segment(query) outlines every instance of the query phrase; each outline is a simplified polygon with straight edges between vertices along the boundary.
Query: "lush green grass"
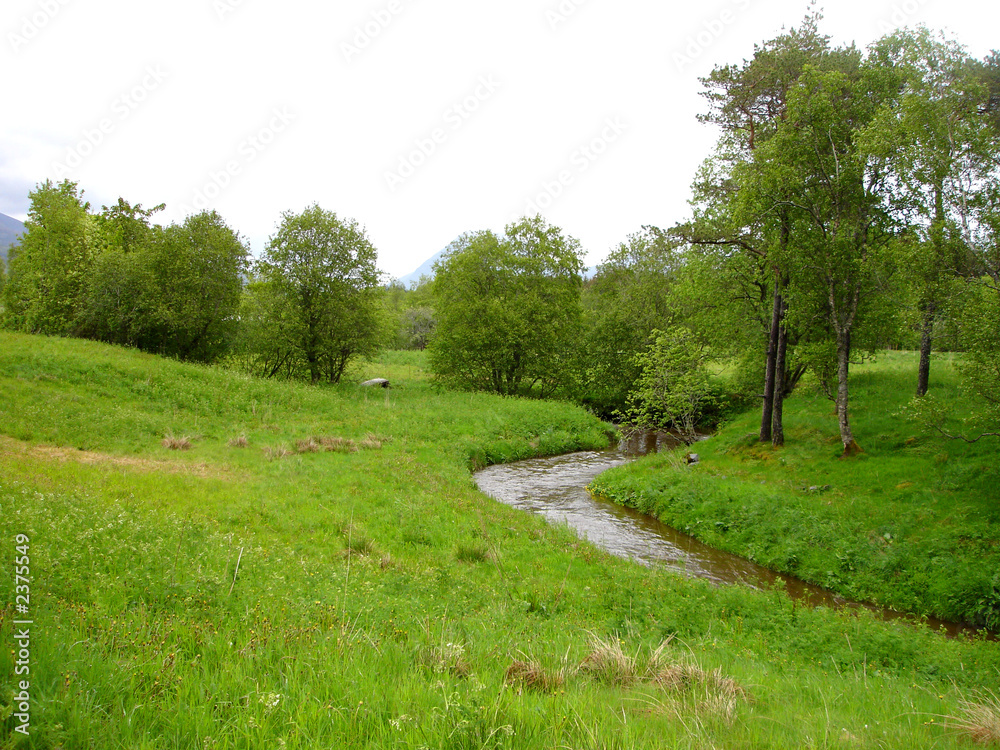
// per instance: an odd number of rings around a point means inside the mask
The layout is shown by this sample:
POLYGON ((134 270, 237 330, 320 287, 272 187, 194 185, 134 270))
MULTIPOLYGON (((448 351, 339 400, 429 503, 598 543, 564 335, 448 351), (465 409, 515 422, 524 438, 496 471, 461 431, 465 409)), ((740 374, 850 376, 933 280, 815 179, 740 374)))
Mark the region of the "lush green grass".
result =
MULTIPOLYGON (((604 475, 593 486, 601 494, 655 515, 711 544, 858 599, 920 614, 1000 628, 1000 467, 996 459, 998 444, 987 440, 973 445, 920 434, 917 427, 899 414, 912 395, 916 369, 916 355, 896 352, 854 369, 852 380, 852 426, 865 452, 854 459, 842 458, 831 403, 806 384, 785 404, 787 446, 776 450, 756 442, 757 413, 748 413, 697 447, 702 463, 688 468, 669 455, 653 457, 604 475)), ((938 358, 933 367, 932 391, 962 414, 962 401, 952 358, 938 358)))
POLYGON ((13 566, 15 534, 31 538, 31 736, 12 734, 14 582, 5 575, 0 626, 0 748, 299 748, 364 747, 557 748, 964 747, 969 741, 943 718, 962 715, 962 701, 1000 687, 1000 649, 996 643, 946 640, 929 630, 881 623, 866 614, 846 615, 794 606, 783 593, 722 589, 609 557, 567 530, 518 513, 477 493, 468 471, 473 464, 605 444, 605 426, 571 405, 439 392, 424 375, 419 355, 393 353, 354 372, 355 377, 387 376, 395 383, 389 391, 264 382, 85 342, 0 335, 0 525, 5 569, 13 566), (160 444, 165 435, 190 438, 191 449, 173 452, 160 444), (244 435, 247 447, 229 446, 244 435))

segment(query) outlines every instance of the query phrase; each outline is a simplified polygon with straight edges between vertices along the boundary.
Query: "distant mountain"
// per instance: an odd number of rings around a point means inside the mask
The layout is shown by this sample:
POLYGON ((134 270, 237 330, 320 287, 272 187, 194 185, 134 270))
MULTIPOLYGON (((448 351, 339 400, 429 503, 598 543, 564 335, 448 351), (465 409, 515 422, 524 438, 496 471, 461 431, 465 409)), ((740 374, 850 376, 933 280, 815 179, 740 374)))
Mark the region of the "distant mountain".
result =
POLYGON ((433 266, 447 251, 447 246, 426 260, 414 271, 398 279, 406 288, 410 287, 411 283, 418 282, 422 276, 434 277, 433 266))
MULTIPOLYGON (((447 252, 447 247, 426 260, 414 271, 398 279, 399 282, 408 289, 412 283, 417 282, 423 276, 434 277, 433 265, 447 252)), ((583 277, 586 281, 596 276, 597 266, 592 266, 584 270, 583 277)))
POLYGON ((0 255, 6 263, 8 247, 12 244, 19 245, 19 236, 24 230, 24 224, 16 219, 0 213, 0 255))

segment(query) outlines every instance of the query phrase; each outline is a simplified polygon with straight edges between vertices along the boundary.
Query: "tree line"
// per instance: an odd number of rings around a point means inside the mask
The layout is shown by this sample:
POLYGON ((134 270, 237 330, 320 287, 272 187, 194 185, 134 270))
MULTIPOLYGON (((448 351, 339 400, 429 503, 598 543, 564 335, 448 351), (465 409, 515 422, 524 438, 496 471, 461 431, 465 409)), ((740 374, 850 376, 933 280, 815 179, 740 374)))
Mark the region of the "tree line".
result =
POLYGON ((700 118, 721 134, 692 186, 692 217, 669 228, 645 227, 614 250, 591 282, 580 284, 578 242, 534 221, 510 227, 502 238, 484 232, 464 237, 441 262, 437 280, 437 334, 429 343, 437 371, 452 381, 507 393, 540 386, 546 393, 561 388, 600 409, 640 423, 689 431, 705 415, 757 398, 761 404, 760 440, 783 444, 783 402, 808 371, 834 403, 841 443, 847 455, 860 451, 850 424, 850 365, 888 345, 920 349, 912 414, 940 430, 946 412, 928 393, 933 351, 942 347, 964 351, 962 370, 968 394, 981 402, 979 430, 996 433, 1000 417, 1000 53, 975 60, 956 42, 922 27, 888 34, 864 51, 852 46, 834 47, 819 30, 821 14, 811 11, 799 26, 757 46, 751 59, 715 67, 702 81, 708 111, 700 118), (711 373, 722 362, 730 363, 734 374, 723 387, 711 373), (542 335, 543 327, 561 333, 551 342, 542 335))
POLYGON ((260 259, 251 259, 247 243, 212 210, 189 216, 182 223, 161 227, 149 221, 164 205, 146 209, 123 200, 94 214, 76 183, 46 181, 30 193, 30 208, 20 246, 11 248, 2 294, 2 322, 7 328, 31 333, 83 337, 191 361, 226 363, 266 377, 294 377, 316 382, 338 382, 352 357, 373 353, 384 339, 385 322, 376 250, 356 222, 314 205, 299 213, 285 212, 260 259))
POLYGON ((583 249, 575 238, 537 216, 514 221, 502 231, 468 231, 449 246, 430 278, 409 289, 382 282, 375 249, 357 222, 318 207, 283 214, 260 259, 251 259, 246 243, 212 211, 164 228, 149 222, 156 211, 123 201, 94 214, 74 183, 43 183, 34 191, 22 246, 12 253, 2 296, 4 325, 29 332, 83 336, 191 360, 226 363, 262 376, 338 383, 350 361, 383 347, 428 349, 428 360, 440 380, 448 386, 577 400, 605 416, 688 432, 732 408, 761 403, 760 440, 783 444, 783 403, 808 371, 833 402, 844 452, 859 451, 850 423, 850 365, 886 346, 920 349, 912 414, 940 429, 947 414, 927 391, 934 349, 962 350, 967 390, 982 402, 981 432, 998 431, 1000 411, 1000 53, 978 61, 952 40, 923 28, 888 34, 866 50, 835 46, 819 31, 820 13, 810 12, 799 26, 757 46, 749 60, 718 66, 701 81, 707 108, 701 119, 720 134, 691 188, 692 216, 670 228, 643 227, 611 251, 594 278, 584 281, 583 249))

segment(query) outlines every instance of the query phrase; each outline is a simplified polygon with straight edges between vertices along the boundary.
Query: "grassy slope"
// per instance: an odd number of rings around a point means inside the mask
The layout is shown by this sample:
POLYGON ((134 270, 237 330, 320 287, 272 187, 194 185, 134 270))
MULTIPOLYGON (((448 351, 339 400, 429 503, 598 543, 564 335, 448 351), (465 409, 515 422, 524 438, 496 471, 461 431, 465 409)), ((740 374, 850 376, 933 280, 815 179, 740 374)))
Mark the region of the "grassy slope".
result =
MULTIPOLYGON (((264 382, 85 342, 0 334, 0 538, 6 540, 5 568, 13 563, 15 534, 29 535, 32 573, 32 735, 22 746, 39 748, 482 747, 962 747, 967 740, 941 723, 980 689, 1000 689, 1000 648, 994 643, 946 641, 934 633, 793 606, 781 593, 718 589, 611 558, 567 532, 479 495, 468 473, 469 464, 599 445, 604 425, 571 406, 436 391, 425 379, 417 356, 389 355, 356 375, 390 377, 397 385, 390 392, 264 382), (268 461, 265 452, 316 435, 362 441, 367 433, 379 437, 361 451, 294 454, 268 461), (172 453, 159 444, 165 434, 194 437, 192 450, 172 453), (655 665, 659 683, 644 676, 652 649, 672 638, 655 665), (593 651, 593 640, 618 638, 625 653, 593 651), (241 434, 251 446, 228 447, 241 434)), ((13 582, 4 576, 0 660, 0 717, 11 729, 13 582)), ((3 732, 0 747, 15 745, 19 736, 3 732)))
MULTIPOLYGON (((972 445, 919 435, 915 426, 898 415, 915 387, 916 357, 910 353, 886 353, 876 362, 855 368, 852 378, 852 426, 865 453, 856 459, 842 459, 831 402, 807 387, 786 403, 786 447, 776 450, 755 440, 760 414, 746 414, 697 448, 703 462, 693 468, 678 466, 675 458, 663 455, 602 476, 594 487, 600 493, 654 514, 712 544, 858 599, 912 612, 1000 628, 1000 467, 996 460, 996 443, 988 440, 972 445)), ((932 392, 961 409, 955 363, 938 357, 933 366, 932 392)))

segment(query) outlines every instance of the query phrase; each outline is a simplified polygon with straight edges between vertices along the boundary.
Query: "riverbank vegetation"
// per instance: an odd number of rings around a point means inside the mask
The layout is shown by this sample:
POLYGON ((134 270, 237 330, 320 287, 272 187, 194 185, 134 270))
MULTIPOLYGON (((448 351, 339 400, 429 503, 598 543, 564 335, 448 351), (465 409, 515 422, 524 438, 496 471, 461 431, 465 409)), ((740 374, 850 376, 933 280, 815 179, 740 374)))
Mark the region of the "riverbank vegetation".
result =
MULTIPOLYGON (((700 462, 689 466, 676 454, 649 457, 601 475, 592 485, 594 492, 652 515, 715 546, 853 598, 905 611, 1000 629, 1000 513, 995 488, 1000 482, 993 444, 944 440, 904 417, 920 356, 913 352, 888 352, 854 370, 851 385, 857 402, 856 433, 865 439, 866 453, 849 460, 842 457, 834 435, 817 428, 830 413, 830 404, 816 383, 808 378, 785 406, 786 444, 782 449, 758 442, 756 413, 744 414, 689 450, 697 451, 700 462)), ((959 419, 966 415, 955 357, 941 357, 929 383, 959 419)))
MULTIPOLYGON (((794 605, 784 594, 710 585, 611 557, 564 529, 514 511, 476 492, 468 472, 471 463, 605 445, 607 426, 573 405, 438 390, 418 353, 390 353, 351 372, 351 380, 387 373, 395 385, 389 391, 266 380, 84 341, 0 333, 0 426, 0 528, 5 539, 28 535, 31 559, 31 735, 19 747, 249 748, 254 747, 642 747, 970 746, 963 722, 981 728, 1000 685, 1000 650, 995 642, 945 638, 924 628, 882 623, 865 612, 840 613, 794 605), (187 450, 172 450, 166 435, 187 439, 187 450)), ((0 649, 0 718, 13 729, 13 656, 0 649)), ((4 579, 3 641, 13 639, 13 581, 4 579)))

